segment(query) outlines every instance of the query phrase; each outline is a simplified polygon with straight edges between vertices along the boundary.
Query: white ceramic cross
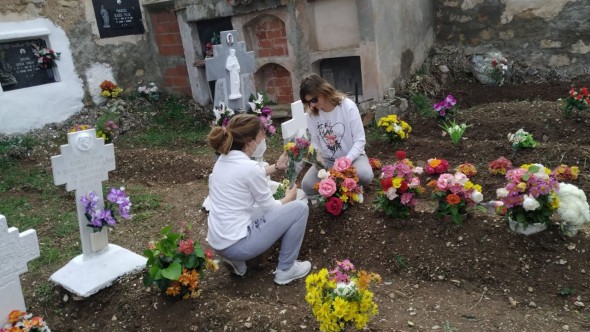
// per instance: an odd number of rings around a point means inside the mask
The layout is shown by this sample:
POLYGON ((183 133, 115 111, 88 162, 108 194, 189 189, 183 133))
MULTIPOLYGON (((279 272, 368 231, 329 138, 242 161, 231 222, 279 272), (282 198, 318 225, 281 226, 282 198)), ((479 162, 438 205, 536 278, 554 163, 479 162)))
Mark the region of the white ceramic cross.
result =
POLYGON ((284 122, 281 124, 282 134, 284 141, 288 141, 293 139, 297 137, 302 137, 306 135, 307 127, 307 123, 304 112, 303 104, 301 100, 299 100, 291 104, 292 119, 284 122))

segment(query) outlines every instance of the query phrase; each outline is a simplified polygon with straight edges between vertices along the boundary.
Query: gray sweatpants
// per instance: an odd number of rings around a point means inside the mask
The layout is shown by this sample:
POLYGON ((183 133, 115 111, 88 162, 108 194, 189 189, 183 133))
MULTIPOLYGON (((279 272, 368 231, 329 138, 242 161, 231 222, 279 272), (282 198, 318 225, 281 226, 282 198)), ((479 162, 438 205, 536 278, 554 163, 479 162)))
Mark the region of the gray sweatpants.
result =
MULTIPOLYGON (((352 164, 355 168, 357 170, 357 174, 359 178, 359 184, 363 186, 370 184, 373 180, 374 176, 373 171, 370 164, 367 156, 363 154, 358 157, 352 164)), ((319 170, 315 166, 311 166, 307 172, 302 180, 301 189, 309 196, 317 195, 319 193, 313 190, 314 184, 320 181, 319 177, 317 175, 319 170)), ((325 166, 329 168, 333 166, 333 161, 325 166)))
POLYGON ((286 270, 290 268, 298 257, 304 236, 309 212, 309 208, 305 201, 297 200, 288 203, 266 214, 264 214, 260 208, 255 208, 252 217, 252 221, 248 229, 248 235, 226 249, 215 251, 220 255, 228 259, 235 261, 245 261, 258 256, 267 250, 278 240, 282 237, 279 256, 279 263, 277 269, 286 270))

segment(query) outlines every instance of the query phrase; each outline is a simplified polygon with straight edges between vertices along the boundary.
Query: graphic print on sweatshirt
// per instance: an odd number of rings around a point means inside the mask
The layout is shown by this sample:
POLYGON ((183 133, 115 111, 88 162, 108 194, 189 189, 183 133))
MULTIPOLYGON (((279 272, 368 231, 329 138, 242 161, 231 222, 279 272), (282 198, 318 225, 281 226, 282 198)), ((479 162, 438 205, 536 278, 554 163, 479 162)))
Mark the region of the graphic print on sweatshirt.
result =
POLYGON ((344 124, 339 122, 334 124, 329 121, 323 123, 319 123, 317 127, 319 135, 322 140, 326 146, 328 150, 332 152, 332 156, 327 157, 333 159, 337 151, 342 150, 342 144, 341 146, 342 139, 345 133, 345 128, 344 124))

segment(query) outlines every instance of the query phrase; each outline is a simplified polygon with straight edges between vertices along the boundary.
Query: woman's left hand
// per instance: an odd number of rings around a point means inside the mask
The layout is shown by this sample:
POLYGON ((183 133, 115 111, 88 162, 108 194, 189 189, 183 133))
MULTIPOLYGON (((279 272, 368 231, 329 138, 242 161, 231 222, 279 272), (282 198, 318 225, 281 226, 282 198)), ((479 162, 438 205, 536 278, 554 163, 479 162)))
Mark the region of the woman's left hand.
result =
POLYGON ((279 158, 276 163, 278 169, 283 170, 287 168, 288 166, 289 160, 286 152, 284 152, 279 158))

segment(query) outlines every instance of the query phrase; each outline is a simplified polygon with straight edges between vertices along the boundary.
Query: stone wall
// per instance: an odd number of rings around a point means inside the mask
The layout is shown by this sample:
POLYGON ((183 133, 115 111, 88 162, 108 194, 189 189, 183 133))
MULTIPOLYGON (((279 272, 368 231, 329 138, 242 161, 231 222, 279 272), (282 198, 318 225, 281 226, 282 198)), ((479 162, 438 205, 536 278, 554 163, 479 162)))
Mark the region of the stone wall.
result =
POLYGON ((500 50, 509 60, 514 61, 516 69, 520 71, 525 80, 561 79, 590 74, 590 2, 586 0, 436 0, 436 28, 437 42, 439 46, 453 46, 464 47, 467 54, 480 54, 492 50, 500 50))

